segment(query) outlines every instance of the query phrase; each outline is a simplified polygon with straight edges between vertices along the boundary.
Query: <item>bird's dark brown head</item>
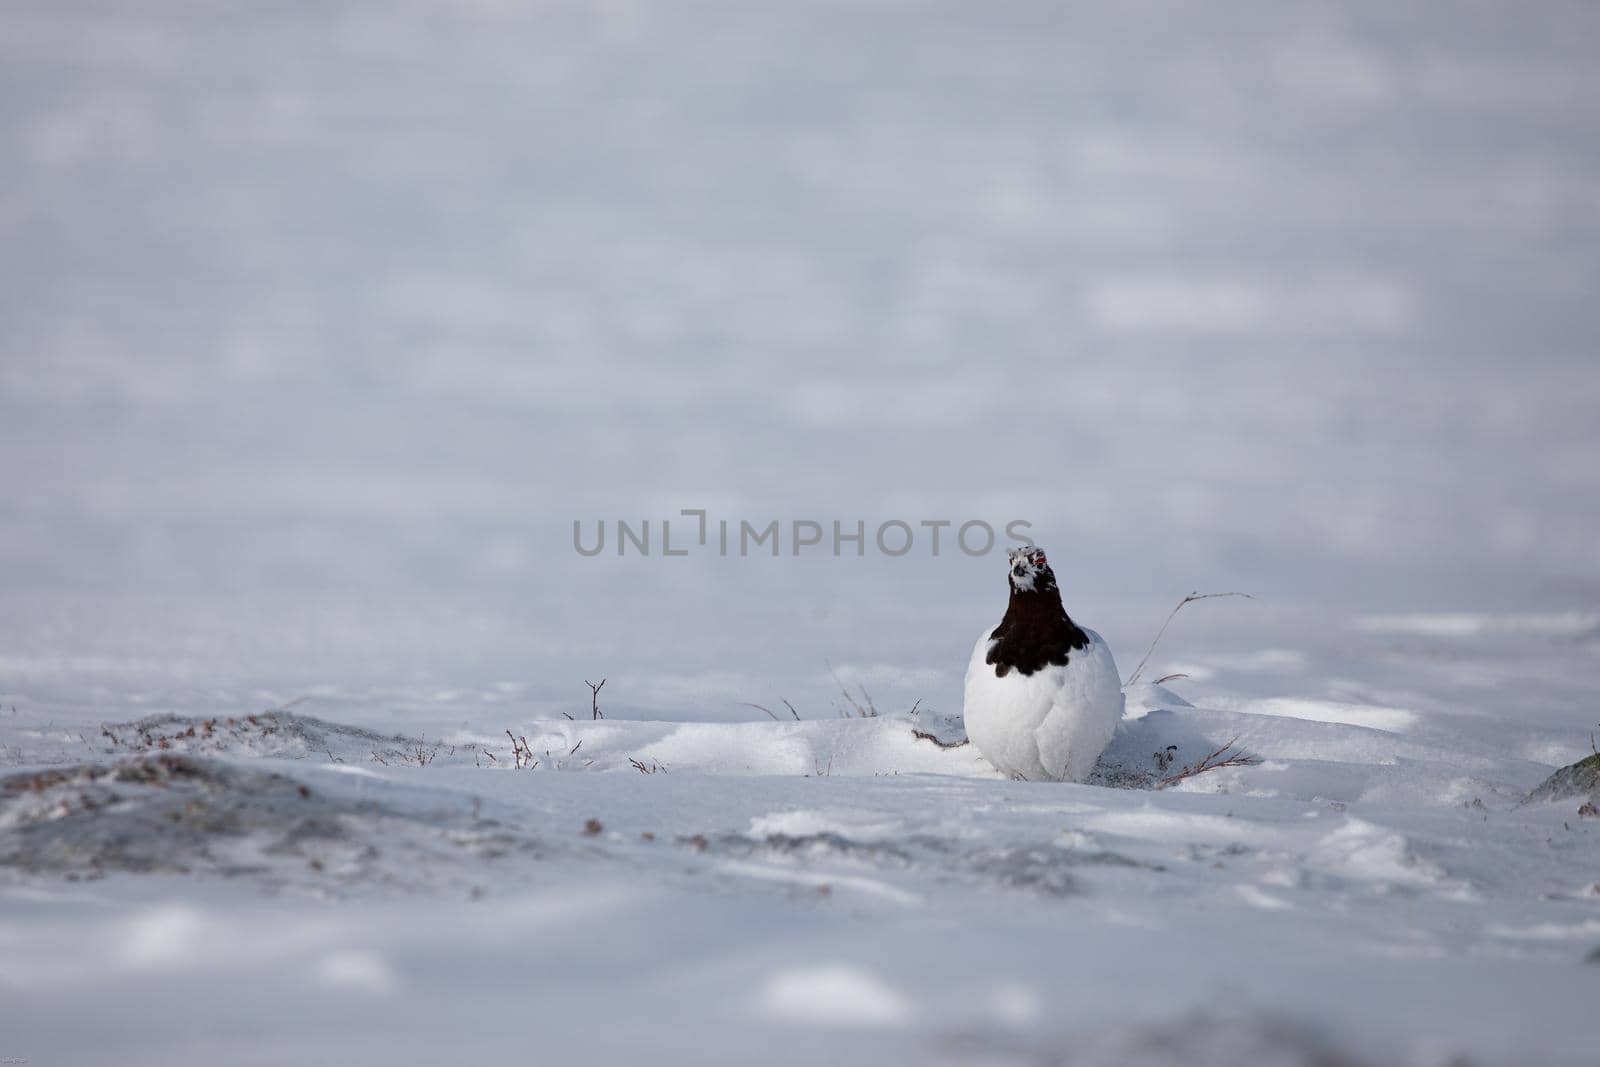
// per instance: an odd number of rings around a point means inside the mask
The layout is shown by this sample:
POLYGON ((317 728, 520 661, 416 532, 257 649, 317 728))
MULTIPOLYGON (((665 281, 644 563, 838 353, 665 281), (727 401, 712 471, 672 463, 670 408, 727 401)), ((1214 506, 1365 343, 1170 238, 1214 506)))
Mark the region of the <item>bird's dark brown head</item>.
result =
POLYGON ((1013 593, 1047 593, 1057 589, 1056 579, 1047 561, 1043 550, 1032 544, 1008 551, 1010 570, 1009 582, 1013 593))
POLYGON ((1002 678, 1015 669, 1025 676, 1051 665, 1068 664, 1071 652, 1088 646, 1088 637, 1068 616, 1062 603, 1056 580, 1042 549, 1029 545, 1008 551, 1010 600, 1006 614, 991 636, 993 643, 985 658, 1002 678))

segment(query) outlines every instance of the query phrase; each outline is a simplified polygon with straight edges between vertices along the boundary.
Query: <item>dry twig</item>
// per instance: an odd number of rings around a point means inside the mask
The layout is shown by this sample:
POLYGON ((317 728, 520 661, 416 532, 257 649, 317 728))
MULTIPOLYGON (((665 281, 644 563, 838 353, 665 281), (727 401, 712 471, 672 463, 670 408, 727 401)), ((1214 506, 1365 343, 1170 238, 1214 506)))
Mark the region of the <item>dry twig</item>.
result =
POLYGON ((1124 688, 1131 686, 1136 682, 1168 627, 1181 609, 1191 602, 1206 599, 1224 597, 1243 597, 1249 599, 1257 599, 1250 594, 1239 592, 1205 593, 1192 592, 1176 605, 1163 624, 1135 670, 1124 684, 1124 688))
POLYGON ((832 677, 844 698, 845 704, 839 707, 840 717, 845 718, 856 717, 867 718, 878 717, 879 713, 863 683, 858 682, 857 687, 866 703, 864 705, 852 695, 829 661, 825 661, 832 677))
MULTIPOLYGON (((746 706, 762 711, 775 721, 782 721, 780 716, 764 705, 750 702, 741 702, 742 706, 746 706)), ((794 721, 801 721, 801 717, 790 701, 785 698, 780 698, 781 702, 789 711, 794 721)))
POLYGON ((1236 737, 1192 764, 1184 766, 1181 770, 1158 781, 1155 788, 1163 789, 1179 782, 1206 772, 1224 767, 1257 765, 1263 762, 1260 758, 1246 752, 1236 751, 1230 753, 1239 738, 1236 737))
POLYGON ((532 768, 536 767, 538 762, 535 758, 525 736, 519 738, 507 728, 506 732, 513 745, 514 765, 516 769, 532 768))

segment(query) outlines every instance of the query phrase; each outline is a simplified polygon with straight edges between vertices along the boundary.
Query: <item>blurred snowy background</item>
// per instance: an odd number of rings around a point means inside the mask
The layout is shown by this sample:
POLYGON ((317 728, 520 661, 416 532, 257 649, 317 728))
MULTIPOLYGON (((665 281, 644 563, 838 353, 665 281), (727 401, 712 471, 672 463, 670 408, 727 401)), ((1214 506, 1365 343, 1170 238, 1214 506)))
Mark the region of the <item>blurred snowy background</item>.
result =
POLYGON ((1547 724, 1593 728, 1554 668, 1485 680, 1421 638, 1535 634, 1563 664, 1600 624, 1600 168, 1600 9, 1581 4, 808 3, 5 3, 0 31, 0 701, 42 709, 242 711, 310 693, 315 714, 480 719, 585 710, 584 678, 604 676, 614 716, 759 719, 739 702, 791 698, 809 718, 833 714, 829 661, 888 705, 955 709, 970 642, 1004 607, 1004 579, 995 557, 582 559, 571 548, 571 521, 669 516, 691 506, 746 519, 1028 519, 1061 573, 1070 611, 1105 633, 1129 670, 1174 599, 1192 589, 1246 589, 1263 598, 1193 608, 1163 647, 1173 666, 1234 673, 1231 691, 1275 695, 1274 671, 1432 684, 1545 706, 1547 724))

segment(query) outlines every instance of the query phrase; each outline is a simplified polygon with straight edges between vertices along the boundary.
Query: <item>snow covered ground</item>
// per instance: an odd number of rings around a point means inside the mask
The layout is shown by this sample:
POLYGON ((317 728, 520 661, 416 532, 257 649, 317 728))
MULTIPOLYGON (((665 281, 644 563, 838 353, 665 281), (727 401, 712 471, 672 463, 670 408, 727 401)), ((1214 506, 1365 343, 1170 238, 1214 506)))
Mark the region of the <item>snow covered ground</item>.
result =
POLYGON ((1600 820, 1519 798, 1600 733, 1600 311, 1600 19, 1588 6, 1481 3, 815 3, 83 3, 10 0, 0 12, 0 668, 0 1058, 52 1063, 812 1062, 1590 1065, 1600 929, 1600 820), (1192 589, 1255 593, 1186 608, 1151 661, 1127 722, 1091 784, 1005 782, 953 739, 972 637, 1004 608, 1003 557, 849 555, 581 557, 571 523, 674 518, 686 507, 748 521, 1027 520, 1056 565, 1068 608, 1132 669, 1175 599, 1192 589), (1230 740, 1262 762, 1150 786, 1230 740), (841 719, 840 681, 885 714, 841 719))
POLYGON ((973 750, 917 737, 948 726, 896 717, 721 723, 489 719, 410 737, 327 722, 295 708, 229 719, 165 715, 110 725, 16 712, 3 722, 11 773, 0 781, 0 982, 7 994, 6 1038, 20 1055, 71 1062, 464 1062, 518 1053, 556 1062, 741 1062, 1589 1064, 1596 968, 1585 960, 1600 947, 1600 819, 1579 817, 1577 800, 1519 807, 1522 797, 1576 748, 1564 731, 1520 728, 1510 742, 1505 721, 1353 699, 1245 698, 1194 708, 1170 689, 1143 685, 1094 785, 1002 781, 973 750), (1229 742, 1262 761, 1151 786, 1229 742))

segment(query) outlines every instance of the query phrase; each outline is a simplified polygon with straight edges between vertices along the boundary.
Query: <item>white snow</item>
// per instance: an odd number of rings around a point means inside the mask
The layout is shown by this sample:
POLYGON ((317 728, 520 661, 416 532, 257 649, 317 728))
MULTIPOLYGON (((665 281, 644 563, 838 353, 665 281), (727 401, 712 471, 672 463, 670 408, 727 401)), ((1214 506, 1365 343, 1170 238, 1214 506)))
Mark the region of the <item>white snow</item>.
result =
POLYGON ((1600 632, 1600 613, 1588 612, 1488 614, 1487 613, 1418 613, 1364 616, 1356 620, 1357 627, 1372 633, 1466 638, 1500 634, 1524 634, 1554 637, 1576 637, 1600 632))
MULTIPOLYGON (((514 723, 541 759, 520 771, 492 729, 458 725, 420 766, 415 741, 283 711, 188 736, 189 719, 38 730, 20 710, 0 735, 29 788, 8 793, 0 850, 0 980, 22 1012, 12 1040, 102 1059, 100 1030, 54 1024, 55 1012, 91 999, 109 1024, 135 1025, 160 1003, 203 1003, 213 1024, 250 1033, 249 1046, 215 1045, 259 1061, 314 1049, 359 1060, 515 1047, 494 1029, 511 1008, 563 1026, 541 1030, 545 1055, 623 1062, 646 1046, 668 1062, 761 1058, 788 1063, 868 1053, 885 1062, 923 1062, 928 1041, 965 1043, 983 1056, 1129 1041, 1132 1031, 1215 1026, 1303 1051, 1323 1040, 1370 1063, 1438 1062, 1460 1054, 1484 1064, 1587 1062, 1585 956, 1600 939, 1593 883, 1600 868, 1600 820, 1578 818, 1570 805, 1516 806, 1550 768, 1482 743, 1476 721, 1421 711, 1409 732, 1177 703, 1124 722, 1100 764, 1121 786, 1006 781, 969 746, 940 748, 899 716, 735 724, 557 720, 514 723), (1175 744, 1178 766, 1233 739, 1266 762, 1211 771, 1157 790, 1155 753, 1175 744), (52 775, 52 768, 143 765, 146 760, 193 760, 157 776, 52 775), (266 1035, 247 1025, 267 997, 300 1023, 266 1035), (392 1021, 422 1012, 445 1031, 419 1036, 392 1021)), ((132 1063, 196 1057, 182 1029, 144 1026, 132 1063)))
POLYGON ((1338 701, 1279 697, 1243 701, 1238 704, 1237 710, 1264 715, 1277 715, 1319 722, 1339 723, 1369 727, 1394 733, 1407 733, 1417 724, 1418 718, 1415 712, 1402 708, 1352 704, 1338 701))
POLYGON ((872 974, 845 963, 776 972, 768 979, 760 998, 761 1010, 771 1017, 786 1023, 846 1026, 904 1026, 912 1020, 913 1010, 909 1001, 872 974))
POLYGON ((316 976, 319 983, 334 991, 351 990, 374 996, 382 996, 394 992, 396 978, 392 968, 381 953, 361 950, 343 950, 327 954, 316 964, 316 976))
POLYGON ((1600 823, 1569 803, 1519 807, 1528 790, 1600 734, 1600 478, 1596 5, 1358 1, 1210 4, 636 2, 211 4, 7 2, 0 37, 0 777, 22 783, 0 792, 0 1059, 42 1064, 991 1064, 1591 1067, 1600 926, 1600 823), (975 559, 922 522, 1023 519, 1052 553, 1066 603, 1131 667, 1184 592, 1250 592, 1185 608, 1127 697, 1128 712, 1087 783, 1012 782, 958 738, 970 632, 1000 606, 999 553, 975 559), (716 555, 717 521, 865 523, 868 552, 716 555), (706 509, 711 543, 682 558, 573 552, 572 522, 671 520, 674 546, 696 540, 682 509, 706 509), (1230 742, 1263 761, 1156 784, 1230 742), (915 550, 891 559, 870 543, 887 519, 911 524, 915 550), (537 765, 517 770, 506 730, 526 739, 537 765), (883 717, 853 718, 863 686, 883 717))

